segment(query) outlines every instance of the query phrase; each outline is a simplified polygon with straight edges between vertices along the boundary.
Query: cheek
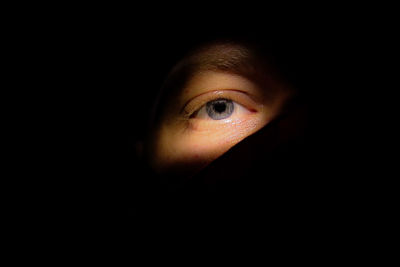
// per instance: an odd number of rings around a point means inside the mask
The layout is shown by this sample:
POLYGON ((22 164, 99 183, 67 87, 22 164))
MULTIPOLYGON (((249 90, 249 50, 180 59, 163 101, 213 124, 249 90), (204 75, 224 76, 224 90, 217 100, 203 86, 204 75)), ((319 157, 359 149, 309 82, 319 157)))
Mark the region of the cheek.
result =
POLYGON ((161 169, 167 169, 173 166, 189 166, 195 170, 203 167, 223 154, 233 146, 261 128, 268 122, 267 118, 259 114, 240 119, 228 120, 223 122, 209 121, 193 121, 188 123, 184 130, 179 130, 168 127, 161 132, 156 150, 157 165, 161 169))

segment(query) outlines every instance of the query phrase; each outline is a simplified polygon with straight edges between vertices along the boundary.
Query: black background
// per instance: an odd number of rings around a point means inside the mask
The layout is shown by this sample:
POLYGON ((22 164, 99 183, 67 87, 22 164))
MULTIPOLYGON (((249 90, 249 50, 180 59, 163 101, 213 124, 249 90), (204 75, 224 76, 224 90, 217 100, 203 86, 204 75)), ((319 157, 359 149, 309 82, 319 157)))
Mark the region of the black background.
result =
POLYGON ((337 177, 334 190, 338 189, 343 197, 337 208, 345 208, 344 202, 351 203, 344 214, 349 214, 354 210, 360 212, 370 208, 375 199, 368 195, 376 180, 365 177, 364 172, 374 173, 373 165, 367 165, 364 160, 372 149, 370 145, 365 146, 366 135, 359 131, 375 114, 359 107, 366 92, 364 70, 370 65, 370 57, 364 57, 370 48, 365 45, 375 38, 373 31, 374 24, 366 23, 357 10, 336 10, 325 8, 318 11, 276 10, 270 7, 247 7, 239 6, 229 9, 204 4, 201 10, 198 6, 169 10, 159 7, 144 10, 138 7, 59 7, 43 16, 33 14, 33 19, 22 23, 22 30, 16 34, 23 36, 18 48, 26 63, 25 68, 33 71, 28 80, 36 88, 27 93, 28 98, 37 99, 34 104, 39 113, 35 114, 31 138, 36 149, 28 155, 40 160, 28 166, 41 177, 27 181, 28 192, 33 187, 32 199, 40 198, 40 205, 30 204, 36 214, 38 205, 51 220, 45 224, 70 233, 98 232, 102 229, 109 233, 124 234, 143 231, 139 226, 127 226, 132 222, 131 197, 139 188, 135 188, 135 179, 140 178, 139 143, 145 135, 150 112, 157 92, 171 67, 194 45, 213 38, 236 37, 255 40, 269 45, 290 80, 302 89, 310 100, 316 140, 314 146, 324 152, 315 168, 321 170, 321 176, 337 177))

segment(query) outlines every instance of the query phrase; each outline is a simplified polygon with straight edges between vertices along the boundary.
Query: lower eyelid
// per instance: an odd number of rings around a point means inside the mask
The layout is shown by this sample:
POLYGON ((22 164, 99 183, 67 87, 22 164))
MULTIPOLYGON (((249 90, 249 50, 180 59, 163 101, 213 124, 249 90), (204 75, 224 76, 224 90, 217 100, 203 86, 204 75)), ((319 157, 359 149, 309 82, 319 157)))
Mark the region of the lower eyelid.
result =
POLYGON ((258 117, 251 114, 241 114, 240 116, 236 116, 221 120, 203 119, 195 118, 188 120, 185 129, 191 132, 196 132, 206 134, 208 135, 213 134, 225 134, 235 132, 240 132, 247 129, 251 126, 257 124, 258 117))

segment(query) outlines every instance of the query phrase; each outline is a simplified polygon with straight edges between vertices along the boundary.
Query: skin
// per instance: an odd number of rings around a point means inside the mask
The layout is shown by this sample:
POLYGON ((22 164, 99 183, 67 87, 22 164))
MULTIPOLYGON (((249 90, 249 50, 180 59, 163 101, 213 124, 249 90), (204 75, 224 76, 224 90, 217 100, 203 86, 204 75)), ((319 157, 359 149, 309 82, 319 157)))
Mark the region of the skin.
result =
POLYGON ((197 172, 219 157, 245 138, 259 130, 269 123, 274 117, 278 115, 281 108, 290 95, 290 90, 279 82, 272 80, 269 84, 269 88, 273 87, 274 90, 269 90, 252 80, 239 74, 217 70, 203 70, 199 69, 193 73, 184 85, 167 101, 158 124, 154 128, 150 141, 150 147, 149 160, 152 167, 159 173, 171 172, 188 174, 197 172), (234 104, 234 111, 229 117, 219 120, 212 119, 205 110, 206 103, 214 99, 231 99, 234 104))

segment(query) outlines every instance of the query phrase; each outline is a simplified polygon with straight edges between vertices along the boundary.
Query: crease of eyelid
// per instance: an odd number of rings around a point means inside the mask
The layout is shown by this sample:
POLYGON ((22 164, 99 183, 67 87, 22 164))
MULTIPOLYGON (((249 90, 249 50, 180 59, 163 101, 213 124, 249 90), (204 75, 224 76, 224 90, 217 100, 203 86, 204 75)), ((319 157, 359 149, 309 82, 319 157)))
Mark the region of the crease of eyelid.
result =
POLYGON ((240 90, 232 89, 218 89, 220 90, 215 90, 203 93, 192 98, 185 102, 180 112, 185 117, 189 117, 196 111, 208 102, 219 98, 223 98, 231 100, 253 111, 254 110, 256 111, 261 109, 263 105, 254 99, 254 96, 246 92, 240 90))

